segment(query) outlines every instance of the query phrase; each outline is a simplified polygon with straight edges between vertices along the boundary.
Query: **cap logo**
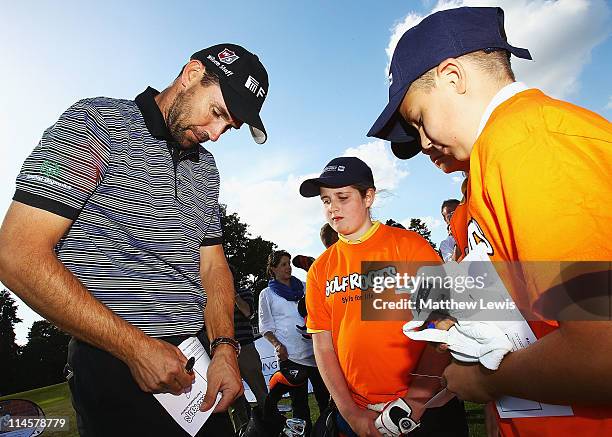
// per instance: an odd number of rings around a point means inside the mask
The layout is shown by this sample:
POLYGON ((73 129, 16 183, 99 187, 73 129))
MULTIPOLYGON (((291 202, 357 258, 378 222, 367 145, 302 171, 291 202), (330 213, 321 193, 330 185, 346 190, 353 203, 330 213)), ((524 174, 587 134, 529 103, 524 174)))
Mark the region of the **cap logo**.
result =
POLYGON ((232 51, 226 48, 224 48, 224 50, 218 54, 218 57, 220 61, 228 65, 239 59, 239 56, 238 56, 232 51))
POLYGON ((245 87, 248 89, 258 97, 264 97, 266 93, 265 89, 263 87, 259 86, 259 82, 251 76, 249 75, 245 83, 245 87))
POLYGON ((228 77, 234 74, 234 72, 230 70, 224 65, 221 64, 213 55, 209 54, 206 58, 215 65, 228 77))
POLYGON ((345 166, 341 165, 335 166, 337 165, 329 165, 324 168, 323 173, 330 172, 339 171, 337 172, 342 172, 345 170, 345 166))
POLYGON ((256 93, 259 86, 259 82, 251 76, 249 75, 246 82, 245 83, 245 87, 251 91, 251 92, 256 93))

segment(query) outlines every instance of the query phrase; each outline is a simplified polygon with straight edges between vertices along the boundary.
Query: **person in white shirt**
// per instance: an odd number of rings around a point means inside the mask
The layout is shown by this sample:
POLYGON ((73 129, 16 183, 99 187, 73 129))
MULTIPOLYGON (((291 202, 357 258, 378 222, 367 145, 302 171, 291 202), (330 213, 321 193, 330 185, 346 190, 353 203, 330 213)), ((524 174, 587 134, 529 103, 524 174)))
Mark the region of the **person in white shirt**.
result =
POLYGON ((455 251, 456 242, 450 232, 450 223, 452 215, 457 207, 459 205, 460 201, 456 199, 448 199, 443 202, 441 208, 441 213, 447 226, 449 230, 449 233, 446 239, 442 240, 440 244, 440 252, 442 259, 446 262, 451 260, 455 251))
POLYGON ((304 325, 304 317, 298 312, 298 303, 305 295, 305 283, 292 275, 291 256, 285 250, 273 251, 268 258, 268 273, 271 278, 267 287, 259 295, 259 329, 263 336, 274 346, 279 362, 279 367, 284 382, 278 383, 271 387, 264 409, 264 422, 269 422, 277 412, 276 407, 279 399, 289 391, 292 401, 293 417, 305 420, 307 424, 307 435, 311 427, 307 380, 311 381, 320 412, 325 409, 329 401, 329 393, 316 367, 312 339, 300 331, 299 327, 304 325))

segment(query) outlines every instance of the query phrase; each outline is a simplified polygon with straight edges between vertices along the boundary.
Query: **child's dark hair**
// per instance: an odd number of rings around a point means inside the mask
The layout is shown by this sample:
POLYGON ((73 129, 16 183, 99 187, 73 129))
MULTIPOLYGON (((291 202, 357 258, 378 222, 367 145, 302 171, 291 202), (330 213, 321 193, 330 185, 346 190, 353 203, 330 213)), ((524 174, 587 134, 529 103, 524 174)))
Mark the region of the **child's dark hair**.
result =
POLYGON ((366 194, 369 189, 374 189, 376 192, 376 188, 373 184, 363 183, 359 183, 351 185, 352 188, 354 188, 359 191, 360 194, 362 198, 365 198, 366 194))

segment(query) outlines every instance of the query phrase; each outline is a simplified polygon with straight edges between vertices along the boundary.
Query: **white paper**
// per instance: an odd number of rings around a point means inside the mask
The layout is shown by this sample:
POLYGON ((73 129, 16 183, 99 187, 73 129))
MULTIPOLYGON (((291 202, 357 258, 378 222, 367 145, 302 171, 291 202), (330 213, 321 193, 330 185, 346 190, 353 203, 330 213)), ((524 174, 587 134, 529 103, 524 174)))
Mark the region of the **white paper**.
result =
POLYGON ((154 396, 180 426, 193 437, 200 429, 210 416, 215 407, 221 399, 221 394, 218 394, 214 406, 206 412, 200 411, 199 408, 204 398, 207 387, 207 370, 210 363, 210 359, 200 341, 195 337, 191 337, 181 343, 178 347, 188 359, 194 356, 195 360, 193 370, 195 374, 195 380, 189 393, 179 395, 175 395, 168 393, 154 394, 154 396))
MULTIPOLYGON (((572 406, 562 405, 545 404, 535 401, 527 400, 509 396, 504 396, 496 401, 497 410, 501 419, 510 418, 539 417, 566 416, 573 416, 572 406)), ((505 334, 513 345, 512 352, 525 348, 537 341, 537 339, 526 320, 520 316, 521 320, 513 321, 495 322, 505 334)), ((483 243, 474 248, 462 261, 490 261, 483 243)))

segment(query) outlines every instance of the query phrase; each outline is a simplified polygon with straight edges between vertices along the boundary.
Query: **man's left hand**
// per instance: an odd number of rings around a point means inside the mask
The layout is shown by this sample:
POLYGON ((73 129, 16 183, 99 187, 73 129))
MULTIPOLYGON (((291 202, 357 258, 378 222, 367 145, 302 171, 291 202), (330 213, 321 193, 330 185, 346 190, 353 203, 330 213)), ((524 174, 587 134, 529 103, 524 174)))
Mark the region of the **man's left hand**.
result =
POLYGON ((485 403, 495 399, 491 387, 492 372, 486 369, 479 364, 465 364, 454 360, 444 371, 443 376, 446 381, 446 388, 457 395, 459 399, 480 403, 485 403))
POLYGON ((208 384, 206 394, 200 408, 201 411, 207 411, 214 405, 218 393, 222 394, 221 400, 213 411, 215 413, 226 411, 236 398, 243 393, 243 385, 238 365, 236 352, 232 346, 221 344, 216 348, 207 372, 208 384))

